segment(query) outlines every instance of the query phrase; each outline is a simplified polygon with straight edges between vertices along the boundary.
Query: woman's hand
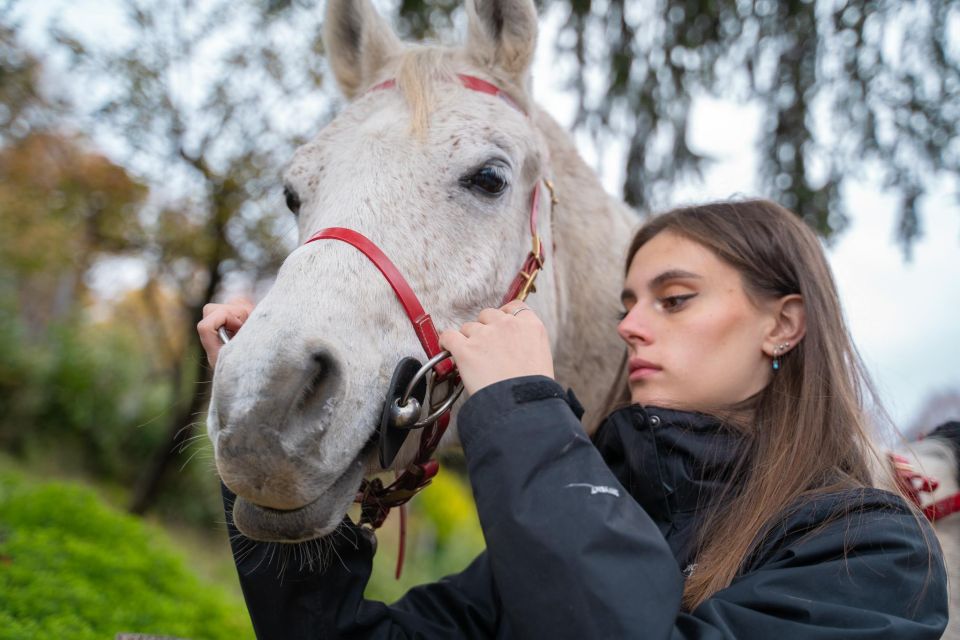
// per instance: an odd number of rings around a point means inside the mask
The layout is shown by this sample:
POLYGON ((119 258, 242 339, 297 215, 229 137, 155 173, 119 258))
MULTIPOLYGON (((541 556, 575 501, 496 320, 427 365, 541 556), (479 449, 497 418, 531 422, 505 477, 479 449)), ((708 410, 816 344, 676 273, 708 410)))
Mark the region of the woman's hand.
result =
POLYGON ((254 307, 254 303, 246 298, 236 298, 225 304, 214 303, 206 304, 202 312, 203 319, 197 324, 197 331, 211 367, 215 366, 218 354, 222 346, 218 333, 219 328, 224 327, 230 332, 235 334, 245 322, 254 307))
POLYGON ((499 309, 488 308, 481 311, 476 322, 467 322, 457 331, 450 330, 440 333, 440 345, 452 354, 467 392, 471 394, 490 384, 515 377, 530 375, 554 376, 553 361, 546 329, 536 314, 521 301, 511 301, 499 309))

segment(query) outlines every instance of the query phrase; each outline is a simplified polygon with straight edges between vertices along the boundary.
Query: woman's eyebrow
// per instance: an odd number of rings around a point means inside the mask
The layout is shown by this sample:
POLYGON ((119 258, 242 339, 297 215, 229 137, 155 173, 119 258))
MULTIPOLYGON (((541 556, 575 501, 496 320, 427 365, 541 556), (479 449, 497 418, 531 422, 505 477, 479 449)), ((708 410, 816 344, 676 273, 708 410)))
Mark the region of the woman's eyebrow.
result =
POLYGON ((700 275, 680 269, 672 269, 661 273, 649 282, 648 288, 653 289, 658 288, 670 280, 681 279, 701 279, 700 275))
MULTIPOLYGON (((671 269, 660 274, 651 280, 648 285, 648 289, 656 289, 671 280, 678 279, 702 279, 700 275, 680 269, 671 269)), ((636 294, 631 288, 624 288, 620 295, 621 302, 625 302, 629 300, 636 300, 636 294)))

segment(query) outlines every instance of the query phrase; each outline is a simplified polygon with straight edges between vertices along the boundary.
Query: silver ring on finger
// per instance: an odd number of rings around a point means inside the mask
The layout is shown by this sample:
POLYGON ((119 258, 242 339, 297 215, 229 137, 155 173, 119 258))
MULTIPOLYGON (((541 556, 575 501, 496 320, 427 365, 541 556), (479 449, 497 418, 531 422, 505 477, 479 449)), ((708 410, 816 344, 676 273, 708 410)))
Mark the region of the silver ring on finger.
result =
POLYGON ((517 316, 520 312, 525 311, 530 311, 532 310, 528 307, 525 306, 518 309, 512 313, 513 316, 517 316))

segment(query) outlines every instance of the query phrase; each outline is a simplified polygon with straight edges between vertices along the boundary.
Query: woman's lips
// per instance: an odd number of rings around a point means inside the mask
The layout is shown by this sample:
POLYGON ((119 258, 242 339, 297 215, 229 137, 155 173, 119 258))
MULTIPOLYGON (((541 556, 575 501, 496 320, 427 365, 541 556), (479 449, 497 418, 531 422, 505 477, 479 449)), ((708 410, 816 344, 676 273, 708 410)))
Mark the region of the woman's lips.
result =
POLYGON ((629 380, 639 380, 647 378, 659 373, 662 369, 659 365, 637 358, 629 360, 629 380))

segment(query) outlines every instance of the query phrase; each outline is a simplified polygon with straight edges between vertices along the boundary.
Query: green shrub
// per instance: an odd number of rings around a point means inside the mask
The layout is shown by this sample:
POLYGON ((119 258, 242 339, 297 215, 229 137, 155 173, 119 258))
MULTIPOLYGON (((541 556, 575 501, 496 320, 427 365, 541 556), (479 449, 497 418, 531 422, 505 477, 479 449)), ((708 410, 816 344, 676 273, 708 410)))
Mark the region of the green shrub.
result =
POLYGON ((30 485, 11 473, 0 474, 0 640, 56 639, 61 640, 109 639, 121 631, 161 634, 197 639, 228 639, 253 638, 252 629, 242 601, 224 592, 220 587, 203 583, 187 569, 185 560, 176 552, 163 532, 102 504, 90 490, 59 483, 30 485))
POLYGON ((164 434, 172 401, 169 385, 156 375, 148 353, 133 328, 121 325, 101 326, 78 315, 44 328, 41 335, 31 337, 19 318, 7 308, 9 301, 0 301, 0 336, 7 347, 0 352, 0 448, 22 458, 52 450, 69 451, 72 467, 94 474, 103 479, 129 484, 137 478, 143 460, 160 444, 164 434))
POLYGON ((371 579, 366 588, 365 597, 392 603, 410 588, 419 584, 435 581, 444 576, 462 571, 484 549, 484 542, 472 496, 468 483, 455 471, 443 468, 429 486, 408 503, 409 513, 405 560, 401 580, 396 580, 395 575, 398 548, 399 510, 393 510, 384 526, 377 533, 378 543, 371 579))

